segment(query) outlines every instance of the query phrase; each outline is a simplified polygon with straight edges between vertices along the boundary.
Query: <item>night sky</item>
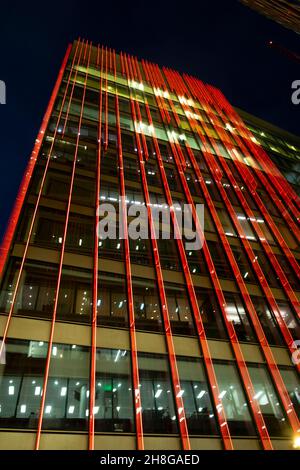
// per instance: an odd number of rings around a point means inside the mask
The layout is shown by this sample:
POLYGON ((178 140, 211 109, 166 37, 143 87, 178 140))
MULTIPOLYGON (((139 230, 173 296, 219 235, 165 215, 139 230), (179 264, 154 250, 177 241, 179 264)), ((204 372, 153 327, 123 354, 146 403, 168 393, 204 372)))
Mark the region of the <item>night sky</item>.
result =
POLYGON ((3 232, 19 185, 68 43, 79 36, 137 56, 194 75, 220 88, 233 104, 299 135, 300 131, 300 105, 296 106, 291 103, 291 82, 300 78, 300 65, 266 46, 270 39, 299 54, 300 50, 300 36, 252 11, 235 0, 204 0, 173 2, 165 0, 143 2, 121 1, 72 1, 20 2, 12 1, 1 2, 0 9, 0 58, 0 80, 5 80, 7 91, 7 105, 0 105, 0 236, 3 232))

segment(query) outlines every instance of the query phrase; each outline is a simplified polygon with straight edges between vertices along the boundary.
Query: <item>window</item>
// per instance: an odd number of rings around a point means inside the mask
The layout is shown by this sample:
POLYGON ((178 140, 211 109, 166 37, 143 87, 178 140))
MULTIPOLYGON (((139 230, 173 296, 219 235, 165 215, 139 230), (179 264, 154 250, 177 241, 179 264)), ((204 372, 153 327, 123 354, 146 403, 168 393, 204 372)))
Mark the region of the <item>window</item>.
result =
POLYGON ((241 212, 237 212, 236 215, 239 222, 243 231, 243 233, 247 239, 253 241, 257 240, 257 238, 252 229, 249 219, 245 214, 241 212))
POLYGON ((95 411, 95 430, 101 432, 134 432, 133 394, 131 379, 131 369, 129 352, 125 350, 109 349, 97 349, 96 366, 96 388, 95 411))
POLYGON ((223 209, 217 209, 218 215, 221 222, 226 235, 229 237, 236 237, 236 234, 235 229, 234 229, 230 219, 225 208, 221 208, 223 209))
POLYGON ((181 269, 179 258, 177 250, 176 243, 173 237, 173 233, 171 234, 170 239, 164 239, 160 237, 164 234, 160 233, 156 241, 157 241, 160 259, 161 265, 163 269, 180 271, 181 269))
POLYGON ((255 276, 253 272, 253 270, 249 263, 244 251, 243 247, 239 246, 233 246, 232 244, 231 249, 232 251, 240 271, 242 276, 243 276, 245 282, 255 282, 255 276))
POLYGON ((280 372, 291 400, 293 404, 295 410, 298 415, 299 417, 300 415, 300 385, 299 378, 296 371, 292 368, 288 368, 280 367, 280 372))
MULTIPOLYGON (((35 263, 27 260, 24 265, 14 308, 14 313, 31 317, 50 318, 53 312, 57 275, 57 266, 49 264, 35 263)), ((4 311, 8 312, 11 306, 12 299, 14 288, 20 265, 19 261, 13 260, 10 264, 3 282, 1 293, 1 307, 4 311)))
POLYGON ((214 363, 215 371, 219 388, 220 396, 231 435, 235 436, 254 435, 256 434, 246 399, 235 365, 227 363, 214 363))
POLYGON ((299 282, 289 262, 285 256, 277 254, 276 256, 279 263, 285 274, 286 275, 291 286, 294 290, 300 290, 299 282))
POLYGON ((299 322, 297 318, 292 311, 288 303, 286 302, 281 301, 277 301, 277 303, 281 315, 286 324, 287 328, 289 329, 292 336, 295 340, 300 338, 300 331, 299 322))
POLYGON ((178 357, 177 362, 180 380, 185 411, 189 434, 212 435, 218 434, 216 421, 204 371, 200 360, 182 357, 178 357))
POLYGON ((54 343, 52 346, 48 385, 47 387, 43 420, 43 429, 50 429, 73 430, 86 430, 88 421, 89 411, 89 370, 90 358, 89 348, 80 346, 75 344, 58 344, 54 343))
POLYGON ((261 365, 253 365, 249 366, 249 371, 255 392, 255 398, 258 402, 269 433, 272 436, 290 436, 291 431, 282 410, 282 408, 277 395, 265 366, 260 364, 261 365))
POLYGON ((195 335, 195 332, 193 319, 193 315, 191 311, 186 290, 178 285, 174 285, 165 283, 165 289, 167 300, 169 314, 173 333, 191 335, 195 335))
POLYGON ((267 339, 270 344, 275 345, 281 346, 284 344, 279 327, 276 320, 275 316, 268 306, 264 299, 260 298, 252 297, 252 301, 259 319, 260 321, 267 339))
POLYGON ((227 339, 227 336, 221 313, 213 292, 206 290, 197 288, 195 289, 199 307, 201 317, 205 330, 207 338, 227 339))
POLYGON ((98 321, 99 325, 107 326, 124 327, 128 324, 127 297, 125 278, 121 275, 116 274, 111 274, 100 272, 98 278, 98 299, 97 303, 98 321))
POLYGON ((138 359, 140 375, 143 428, 145 433, 158 434, 170 434, 178 432, 177 421, 174 404, 173 393, 170 378, 170 372, 167 357, 162 355, 143 353, 139 353, 138 359))
POLYGON ((208 240, 207 242, 210 253, 211 256, 218 276, 220 277, 227 278, 233 278, 233 276, 230 265, 226 256, 225 251, 222 244, 219 242, 212 241, 208 240))
POLYGON ((278 279, 277 275, 271 263, 267 257, 263 252, 256 250, 254 250, 255 258, 254 263, 258 262, 268 283, 271 287, 280 288, 281 286, 278 279))
POLYGON ((162 322, 160 304, 160 300, 158 296, 158 289, 155 283, 149 280, 137 278, 132 278, 133 295, 135 316, 136 325, 137 329, 153 331, 162 331, 162 322))
POLYGON ((225 308, 227 317, 229 321, 231 321, 235 329, 237 336, 240 341, 257 341, 247 315, 245 308, 241 300, 240 296, 231 294, 225 294, 226 304, 225 308))
POLYGON ((90 321, 92 301, 92 273, 88 271, 73 269, 65 266, 63 267, 59 294, 57 312, 57 318, 67 321, 84 322, 90 321))
POLYGON ((35 429, 37 426, 37 422, 40 405, 42 386, 43 388, 43 377, 46 360, 47 348, 47 343, 42 342, 17 340, 9 339, 6 343, 6 361, 4 365, 2 364, 0 370, 0 403, 1 407, 0 418, 0 426, 3 428, 24 428, 35 429))

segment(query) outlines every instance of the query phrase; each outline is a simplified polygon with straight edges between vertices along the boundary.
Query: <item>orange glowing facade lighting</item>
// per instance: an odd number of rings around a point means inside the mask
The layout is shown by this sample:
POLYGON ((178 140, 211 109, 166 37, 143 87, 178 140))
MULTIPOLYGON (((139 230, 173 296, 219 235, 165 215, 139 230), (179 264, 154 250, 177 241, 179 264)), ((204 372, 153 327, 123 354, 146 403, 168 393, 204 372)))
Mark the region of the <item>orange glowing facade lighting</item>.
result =
MULTIPOLYGON (((219 90, 195 78, 79 39, 68 47, 0 248, 1 290, 0 302, 1 342, 0 419, 2 449, 24 428, 22 448, 33 449, 227 449, 292 449, 299 433, 300 388, 296 356, 299 333, 299 197, 297 193, 296 170, 283 175, 275 161, 280 153, 268 128, 262 131, 258 120, 244 121, 219 90), (180 236, 180 217, 188 203, 195 234, 204 242, 201 249, 191 250, 186 243, 190 233, 180 236), (131 238, 132 209, 145 207, 149 236, 131 238), (155 236, 155 209, 169 207, 171 238, 155 236), (115 237, 99 236, 99 227, 109 211, 115 212, 115 237), (204 224, 198 218, 197 205, 204 204, 204 224)), ((300 145, 296 137, 287 136, 283 150, 296 163, 300 145)), ((167 234, 167 223, 163 218, 159 224, 161 234, 167 234)))

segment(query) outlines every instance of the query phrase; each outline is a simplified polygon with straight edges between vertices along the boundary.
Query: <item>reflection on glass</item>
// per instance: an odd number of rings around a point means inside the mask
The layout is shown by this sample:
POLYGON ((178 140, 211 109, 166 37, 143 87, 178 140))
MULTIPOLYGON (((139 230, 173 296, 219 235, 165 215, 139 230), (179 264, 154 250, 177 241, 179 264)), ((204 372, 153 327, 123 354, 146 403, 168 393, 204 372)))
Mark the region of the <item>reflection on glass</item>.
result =
POLYGON ((169 314, 170 319, 173 333, 182 334, 193 335, 197 334, 195 332, 193 318, 186 290, 178 285, 165 283, 165 291, 167 299, 169 314))
POLYGON ((144 353, 140 353, 138 357, 140 375, 143 427, 145 433, 162 434, 170 434, 178 432, 176 415, 174 405, 173 393, 170 380, 170 373, 167 358, 164 356, 144 353))
POLYGON ((256 435, 256 434, 249 410, 245 395, 241 385, 240 380, 235 365, 216 362, 214 366, 220 393, 219 398, 221 399, 230 432, 233 436, 256 435))
MULTIPOLYGON (((57 277, 57 266, 49 264, 40 263, 31 261, 26 261, 24 265, 14 308, 14 313, 21 315, 33 317, 48 318, 52 315, 54 305, 54 301, 57 277)), ((13 293, 19 269, 19 261, 12 261, 2 285, 0 300, 1 307, 4 311, 8 312, 11 306, 13 293)))
POLYGON ((294 339, 299 339, 300 337, 300 328, 299 323, 296 318, 287 302, 280 301, 276 301, 279 308, 280 313, 287 327, 290 331, 291 334, 294 339))
POLYGON ((101 432, 134 432, 133 394, 131 380, 131 369, 129 352, 125 350, 109 349, 97 349, 96 368, 96 384, 95 415, 95 430, 101 432))
POLYGON ((90 271, 81 270, 63 267, 58 301, 57 318, 60 319, 79 322, 86 322, 90 320, 91 309, 92 305, 92 275, 90 271))
POLYGON ((202 321, 204 325, 205 331, 208 338, 226 339, 227 337, 225 327, 223 323, 222 316, 213 292, 203 289, 195 288, 202 321))
POLYGON ((294 408, 299 417, 300 417, 300 382, 299 377, 294 369, 290 368, 280 368, 280 371, 287 390, 289 394, 291 400, 294 406, 294 408))
POLYGON ((255 393, 254 397, 258 402, 266 424, 268 431, 271 436, 289 436, 291 432, 280 403, 268 373, 264 365, 254 365, 249 367, 249 372, 254 387, 255 393))
POLYGON ((43 429, 86 430, 89 413, 89 369, 90 355, 89 348, 76 345, 62 344, 53 344, 52 348, 48 384, 47 388, 43 420, 43 429))
POLYGON ((232 323, 234 327, 239 340, 242 341, 255 341, 255 336, 251 326, 249 322, 245 308, 241 300, 240 296, 231 294, 225 294, 226 303, 225 312, 226 310, 227 319, 232 323))
POLYGON ((189 432, 190 434, 213 435, 218 434, 216 421, 209 393, 203 367, 200 361, 195 359, 182 357, 177 358, 177 362, 181 386, 186 418, 189 432))
POLYGON ((269 308, 266 302, 263 298, 252 297, 252 301, 255 308, 267 339, 270 344, 282 346, 284 343, 276 319, 273 313, 269 308))
POLYGON ((139 329, 153 331, 153 330, 160 331, 162 330, 162 322, 160 304, 157 287, 153 281, 139 278, 132 278, 133 295, 136 326, 139 329))
POLYGON ((100 272, 98 278, 98 298, 97 302, 98 324, 102 326, 106 326, 125 327, 128 323, 127 301, 126 284, 125 279, 123 276, 116 274, 111 274, 100 272))
POLYGON ((6 342, 5 349, 5 364, 0 364, 0 427, 7 428, 36 428, 40 405, 41 395, 43 384, 43 377, 46 360, 47 348, 47 343, 35 341, 14 340, 10 339, 6 342))

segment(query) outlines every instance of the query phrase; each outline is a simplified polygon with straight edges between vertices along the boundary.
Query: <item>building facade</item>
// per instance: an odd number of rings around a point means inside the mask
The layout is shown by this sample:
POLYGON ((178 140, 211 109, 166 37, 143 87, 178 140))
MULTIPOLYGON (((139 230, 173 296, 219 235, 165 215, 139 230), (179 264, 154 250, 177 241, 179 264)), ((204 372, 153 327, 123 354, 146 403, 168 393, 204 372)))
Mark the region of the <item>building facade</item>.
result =
POLYGON ((299 194, 300 190, 300 138, 269 123, 237 108, 235 108, 244 121, 247 127, 257 139, 263 148, 268 154, 281 172, 292 186, 295 191, 299 194))
MULTIPOLYGON (((297 341, 299 337, 299 199, 295 190, 268 155, 260 121, 243 113, 248 126, 219 90, 193 77, 80 40, 68 48, 31 155, 1 247, 0 345, 0 448, 5 449, 266 449, 292 449, 299 435, 300 392, 297 341), (134 239, 130 232, 139 210, 146 213, 147 231, 134 239), (105 237, 99 229, 107 220, 112 221, 113 236, 105 237), (191 224, 182 234, 180 222, 187 210, 191 224), (193 236, 204 243, 201 250, 189 247, 193 236), (166 209, 170 219, 153 217, 158 209, 166 209), (204 207, 204 221, 198 216, 197 206, 204 207)), ((300 148, 283 133, 282 137, 295 159, 300 148)))
POLYGON ((243 4, 258 12, 266 17, 299 34, 300 34, 300 5, 299 0, 240 0, 243 4))

